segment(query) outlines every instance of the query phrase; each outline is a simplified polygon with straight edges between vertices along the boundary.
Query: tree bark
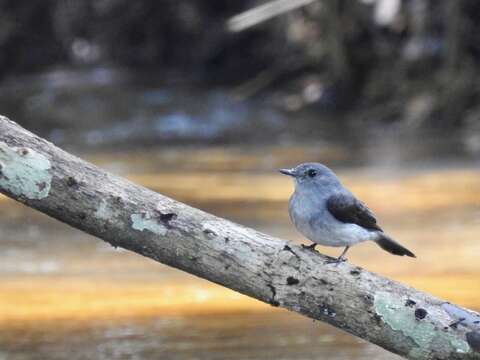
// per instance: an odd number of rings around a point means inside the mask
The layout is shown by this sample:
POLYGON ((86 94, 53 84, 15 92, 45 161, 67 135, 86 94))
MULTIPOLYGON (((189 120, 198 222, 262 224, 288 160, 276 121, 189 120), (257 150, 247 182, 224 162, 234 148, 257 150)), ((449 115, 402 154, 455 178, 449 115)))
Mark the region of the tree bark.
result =
POLYGON ((347 263, 337 265, 327 264, 328 257, 220 218, 183 204, 106 172, 56 147, 47 141, 32 134, 6 118, 0 116, 0 192, 72 226, 102 239, 117 247, 121 247, 214 282, 275 306, 279 306, 328 323, 395 353, 411 359, 480 359, 480 316, 475 313, 347 263))

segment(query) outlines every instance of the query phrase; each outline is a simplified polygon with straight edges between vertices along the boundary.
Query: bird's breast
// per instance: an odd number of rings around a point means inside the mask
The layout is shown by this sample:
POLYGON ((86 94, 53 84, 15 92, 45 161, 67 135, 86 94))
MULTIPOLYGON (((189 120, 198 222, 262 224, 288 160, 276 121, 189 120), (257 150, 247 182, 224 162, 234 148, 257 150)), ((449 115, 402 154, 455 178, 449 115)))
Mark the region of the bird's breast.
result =
POLYGON ((293 195, 289 202, 289 214, 291 219, 297 230, 310 240, 321 245, 332 246, 341 246, 352 245, 362 241, 368 240, 371 236, 370 232, 354 224, 340 222, 331 215, 328 210, 325 203, 315 203, 306 199, 293 195))

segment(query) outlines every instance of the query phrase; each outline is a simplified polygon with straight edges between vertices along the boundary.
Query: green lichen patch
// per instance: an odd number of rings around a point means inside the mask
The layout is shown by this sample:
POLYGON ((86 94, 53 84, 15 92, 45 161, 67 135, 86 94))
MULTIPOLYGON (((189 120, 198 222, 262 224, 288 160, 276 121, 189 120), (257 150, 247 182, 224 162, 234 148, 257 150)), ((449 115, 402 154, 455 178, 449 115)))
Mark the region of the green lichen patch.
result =
POLYGON ((105 200, 103 198, 95 213, 94 214, 96 218, 103 220, 111 220, 115 215, 115 211, 114 211, 108 206, 108 202, 105 200))
POLYGON ((6 144, 0 141, 0 187, 19 197, 24 197, 30 199, 42 199, 48 196, 51 188, 52 175, 50 174, 51 164, 47 157, 29 148, 24 148, 10 147, 6 144))
POLYGON ((405 336, 411 339, 417 346, 411 350, 409 357, 419 359, 427 358, 431 350, 433 343, 438 344, 444 344, 449 347, 453 352, 466 353, 470 351, 468 343, 454 335, 437 328, 427 319, 419 320, 415 315, 415 309, 405 305, 407 299, 387 292, 378 292, 375 294, 374 305, 375 311, 392 330, 401 332, 405 336))
POLYGON ((152 217, 144 213, 138 214, 132 214, 130 218, 132 222, 132 228, 136 230, 141 231, 147 230, 151 232, 161 236, 165 235, 167 231, 167 227, 156 217, 152 217))

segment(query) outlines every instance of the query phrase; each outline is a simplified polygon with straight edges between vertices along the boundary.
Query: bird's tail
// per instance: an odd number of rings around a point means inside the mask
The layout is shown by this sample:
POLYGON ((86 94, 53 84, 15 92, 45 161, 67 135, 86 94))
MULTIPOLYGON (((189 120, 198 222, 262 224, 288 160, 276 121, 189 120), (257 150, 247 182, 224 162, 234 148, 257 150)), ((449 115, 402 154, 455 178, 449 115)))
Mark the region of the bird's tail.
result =
POLYGON ((402 256, 416 257, 413 253, 386 235, 382 233, 379 233, 379 238, 375 241, 381 248, 390 253, 395 255, 402 256))

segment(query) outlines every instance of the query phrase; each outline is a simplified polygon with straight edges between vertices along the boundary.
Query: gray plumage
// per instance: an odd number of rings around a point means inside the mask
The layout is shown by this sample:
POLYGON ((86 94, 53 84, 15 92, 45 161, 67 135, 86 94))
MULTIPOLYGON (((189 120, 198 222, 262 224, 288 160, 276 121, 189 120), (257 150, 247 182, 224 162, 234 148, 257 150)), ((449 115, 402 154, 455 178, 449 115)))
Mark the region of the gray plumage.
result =
POLYGON ((386 235, 377 223, 375 217, 368 207, 353 196, 341 183, 335 174, 327 167, 318 163, 304 163, 292 169, 283 169, 279 171, 294 178, 295 190, 289 201, 289 215, 296 228, 313 243, 312 248, 317 244, 336 247, 345 247, 344 251, 337 260, 344 261, 344 256, 349 247, 358 243, 370 240, 375 242, 383 249, 395 255, 415 257, 415 255, 386 235))

